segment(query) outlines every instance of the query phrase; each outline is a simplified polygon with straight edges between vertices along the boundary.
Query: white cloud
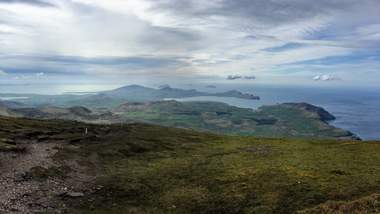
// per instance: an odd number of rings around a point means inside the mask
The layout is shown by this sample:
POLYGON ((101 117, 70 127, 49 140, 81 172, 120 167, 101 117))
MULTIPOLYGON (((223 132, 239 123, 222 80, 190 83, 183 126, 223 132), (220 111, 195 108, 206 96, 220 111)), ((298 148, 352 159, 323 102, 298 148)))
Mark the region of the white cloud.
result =
POLYGON ((4 76, 8 74, 4 71, 0 69, 0 76, 4 76))
POLYGON ((338 80, 340 79, 331 75, 324 74, 322 75, 318 75, 313 77, 313 80, 316 81, 329 81, 338 80))

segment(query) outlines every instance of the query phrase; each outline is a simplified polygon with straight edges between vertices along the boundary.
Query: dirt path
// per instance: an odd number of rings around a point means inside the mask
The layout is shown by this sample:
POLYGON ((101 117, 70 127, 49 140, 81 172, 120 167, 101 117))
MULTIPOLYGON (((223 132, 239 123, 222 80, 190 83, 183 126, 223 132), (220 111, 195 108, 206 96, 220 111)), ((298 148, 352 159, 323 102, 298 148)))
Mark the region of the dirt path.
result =
POLYGON ((53 143, 32 143, 30 144, 25 144, 26 149, 25 153, 1 153, 0 156, 1 169, 0 182, 0 192, 3 192, 0 196, 0 211, 8 213, 32 213, 40 211, 49 207, 48 199, 52 192, 56 192, 60 191, 60 181, 49 180, 42 182, 36 181, 30 178, 28 174, 33 167, 41 167, 48 168, 55 165, 50 157, 58 150, 54 149, 57 145, 53 143))
POLYGON ((31 170, 37 167, 40 169, 48 169, 54 167, 61 167, 62 165, 54 162, 52 157, 64 143, 51 142, 45 143, 29 142, 31 143, 23 143, 26 149, 25 152, 14 152, 8 153, 0 152, 0 213, 8 213, 12 214, 21 213, 25 214, 42 212, 61 213, 64 209, 65 205, 60 198, 65 197, 81 197, 86 189, 95 178, 86 174, 84 169, 74 161, 65 164, 69 165, 70 171, 68 177, 48 177, 45 179, 34 179, 31 174, 31 170))

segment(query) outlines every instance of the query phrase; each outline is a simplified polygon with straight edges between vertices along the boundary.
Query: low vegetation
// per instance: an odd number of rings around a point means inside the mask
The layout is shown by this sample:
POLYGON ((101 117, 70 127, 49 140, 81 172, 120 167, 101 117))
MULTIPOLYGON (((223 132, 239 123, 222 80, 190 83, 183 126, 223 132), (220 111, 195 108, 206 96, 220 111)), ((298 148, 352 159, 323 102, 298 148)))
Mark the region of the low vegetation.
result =
POLYGON ((63 182, 76 176, 76 173, 93 182, 77 179, 84 185, 77 185, 76 193, 58 194, 52 191, 50 207, 70 213, 230 213, 345 213, 348 206, 360 213, 375 213, 379 211, 377 195, 380 191, 380 143, 345 140, 299 139, 277 139, 223 136, 173 128, 139 124, 93 125, 63 121, 42 121, 8 118, 0 118, 0 138, 16 139, 16 142, 45 143, 56 142, 57 152, 52 155, 55 166, 48 168, 39 167, 31 169, 34 182, 40 182, 41 188, 53 180, 63 182), (84 128, 88 128, 88 134, 83 133, 84 128))

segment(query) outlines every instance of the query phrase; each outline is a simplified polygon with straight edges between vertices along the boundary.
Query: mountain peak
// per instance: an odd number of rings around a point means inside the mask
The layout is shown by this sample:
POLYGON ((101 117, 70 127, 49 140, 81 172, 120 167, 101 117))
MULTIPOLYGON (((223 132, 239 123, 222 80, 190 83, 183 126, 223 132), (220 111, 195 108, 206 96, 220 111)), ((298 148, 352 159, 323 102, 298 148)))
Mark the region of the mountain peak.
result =
POLYGON ((114 90, 125 89, 132 89, 141 88, 148 89, 148 87, 143 86, 135 84, 131 84, 133 85, 127 85, 116 89, 114 90))

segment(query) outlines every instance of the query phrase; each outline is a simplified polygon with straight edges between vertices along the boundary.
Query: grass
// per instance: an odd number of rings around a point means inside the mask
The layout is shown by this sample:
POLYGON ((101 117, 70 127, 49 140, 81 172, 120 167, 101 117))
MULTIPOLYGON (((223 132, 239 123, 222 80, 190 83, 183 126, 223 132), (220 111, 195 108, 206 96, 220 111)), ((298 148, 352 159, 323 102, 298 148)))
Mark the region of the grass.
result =
POLYGON ((116 136, 106 148, 101 144, 87 145, 76 151, 65 151, 71 153, 76 152, 84 161, 95 154, 99 159, 103 174, 98 181, 106 189, 96 194, 92 195, 82 201, 75 201, 73 205, 75 211, 83 213, 96 206, 96 213, 123 213, 127 212, 144 213, 293 213, 297 211, 310 208, 329 201, 353 200, 380 191, 380 159, 378 155, 380 144, 375 142, 364 142, 321 140, 272 139, 236 137, 224 137, 200 134, 195 132, 148 126, 129 127, 128 135, 120 138, 116 136))
MULTIPOLYGON (((297 212, 316 213, 324 209, 331 213, 351 207, 363 212, 379 209, 367 201, 376 201, 376 196, 380 191, 380 143, 341 140, 301 139, 277 139, 223 136, 186 130, 142 124, 118 125, 107 125, 101 126, 61 121, 40 121, 17 119, 0 119, 0 135, 10 135, 5 130, 11 126, 15 132, 34 133, 34 132, 53 133, 50 137, 68 139, 53 159, 58 163, 70 160, 88 168, 88 173, 97 175, 96 185, 102 187, 97 191, 80 198, 66 199, 68 213, 220 213, 293 213, 297 212), (89 127, 89 135, 85 137, 77 135, 83 127, 89 127)), ((37 169, 42 178, 56 174, 55 171, 37 169)), ((66 169, 58 172, 70 171, 66 169)))
POLYGON ((346 201, 342 201, 332 202, 334 201, 327 202, 316 207, 311 209, 307 209, 299 212, 301 214, 307 214, 330 213, 337 213, 341 214, 348 213, 356 214, 371 213, 378 213, 380 209, 380 194, 372 194, 372 195, 360 198, 356 200, 347 202, 346 201))
POLYGON ((25 148, 23 147, 12 144, 13 143, 9 140, 10 139, 2 138, 0 134, 0 152, 24 152, 25 150, 25 148))

